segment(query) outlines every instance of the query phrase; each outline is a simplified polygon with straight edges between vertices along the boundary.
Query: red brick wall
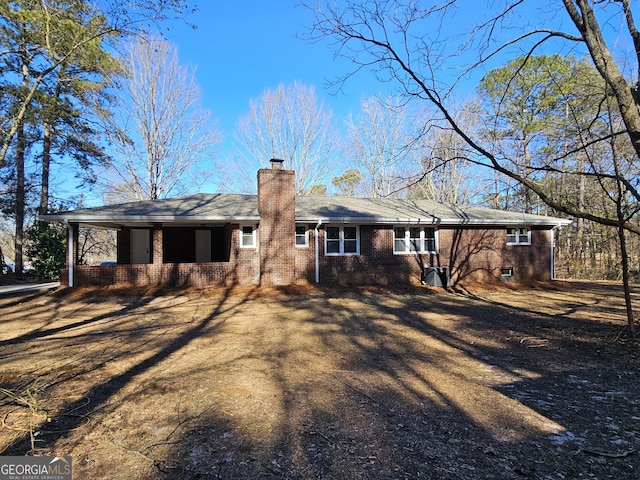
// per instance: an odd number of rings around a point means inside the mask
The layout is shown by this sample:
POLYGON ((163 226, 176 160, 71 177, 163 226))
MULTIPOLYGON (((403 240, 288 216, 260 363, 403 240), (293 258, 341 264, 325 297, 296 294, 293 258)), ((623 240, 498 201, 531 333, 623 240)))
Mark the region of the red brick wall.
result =
MULTIPOLYGON (((547 230, 532 230, 532 245, 506 245, 506 228, 479 228, 457 229, 441 227, 438 232, 439 254, 393 255, 393 226, 364 226, 360 227, 360 256, 324 256, 324 228, 320 227, 318 240, 321 284, 404 284, 420 282, 424 266, 447 266, 451 268, 452 281, 505 281, 550 280, 551 231, 547 230), (501 270, 504 266, 513 268, 513 277, 501 278, 501 270)), ((102 266, 98 267, 76 266, 74 270, 74 285, 94 284, 125 285, 226 286, 232 284, 247 285, 260 284, 282 284, 284 280, 315 282, 315 225, 308 224, 308 247, 295 247, 295 220, 287 216, 274 219, 291 221, 292 228, 267 222, 259 232, 260 238, 274 231, 276 240, 261 242, 258 248, 240 248, 240 225, 232 224, 230 262, 149 264, 102 266), (285 265, 284 274, 276 273, 276 267, 285 265)), ((128 232, 118 238, 124 239, 125 247, 119 246, 119 263, 128 255, 128 232)), ((66 269, 61 276, 61 282, 66 283, 68 276, 66 269)))
POLYGON ((260 220, 258 235, 261 269, 260 284, 265 285, 287 285, 295 282, 295 174, 293 170, 270 169, 260 169, 258 173, 258 205, 260 220))
MULTIPOLYGON (((176 286, 193 286, 197 287, 214 286, 227 286, 244 283, 236 269, 230 267, 230 263, 216 262, 209 263, 155 264, 136 264, 105 266, 75 266, 74 271, 74 285, 111 285, 134 286, 157 286, 161 285, 176 286)), ((66 284, 67 270, 65 269, 61 278, 61 283, 66 284)))
MULTIPOLYGON (((360 228, 360 256, 324 256, 324 229, 320 230, 319 242, 320 284, 403 284, 420 282, 423 268, 429 266, 449 266, 452 282, 463 281, 493 282, 506 280, 501 277, 501 268, 513 267, 513 276, 508 281, 551 280, 551 232, 547 230, 532 230, 532 245, 506 245, 506 228, 469 228, 462 229, 440 228, 438 232, 439 250, 437 254, 423 254, 393 255, 393 226, 364 226, 360 228)), ((313 279, 315 275, 303 272, 305 265, 308 269, 314 250, 311 240, 308 251, 298 250, 297 263, 299 267, 298 279, 313 279)))
POLYGON ((158 224, 154 224, 152 231, 151 245, 152 251, 151 261, 155 264, 163 264, 163 236, 162 225, 158 224))
POLYGON ((315 282, 315 224, 304 224, 307 228, 308 240, 308 246, 304 247, 295 247, 295 280, 299 282, 307 282, 311 283, 315 282))

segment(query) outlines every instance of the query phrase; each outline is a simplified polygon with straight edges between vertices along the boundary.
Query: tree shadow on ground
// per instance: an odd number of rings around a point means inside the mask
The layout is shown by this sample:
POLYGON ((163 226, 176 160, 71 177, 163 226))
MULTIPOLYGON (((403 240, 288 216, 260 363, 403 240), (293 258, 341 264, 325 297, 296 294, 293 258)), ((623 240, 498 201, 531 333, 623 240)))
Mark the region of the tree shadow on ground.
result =
POLYGON ((637 371, 637 350, 633 347, 607 344, 615 326, 515 311, 485 302, 452 296, 407 296, 345 293, 310 299, 292 299, 279 302, 293 312, 303 303, 314 312, 306 316, 288 330, 284 322, 277 338, 267 351, 236 357, 236 362, 259 359, 278 398, 262 399, 240 419, 212 412, 198 424, 197 433, 171 452, 175 458, 188 459, 177 466, 175 478, 380 478, 548 478, 592 476, 599 478, 627 478, 638 465, 638 458, 630 454, 637 446, 637 433, 623 429, 635 409, 636 387, 631 380, 637 371), (192 454, 206 444, 210 455, 193 458, 192 454), (309 338, 301 342, 298 329, 307 329, 309 338), (622 376, 618 382, 604 381, 615 373, 622 376), (623 361, 616 365, 610 361, 622 355, 623 361), (275 413, 265 420, 264 408, 275 413))
MULTIPOLYGON (((86 384, 88 388, 62 402, 53 416, 54 432, 48 432, 44 422, 38 446, 42 451, 72 454, 80 478, 307 478, 571 478, 628 478, 640 465, 637 454, 631 453, 639 444, 636 414, 639 395, 637 345, 612 341, 620 325, 595 319, 573 318, 562 308, 557 316, 480 299, 417 289, 410 292, 379 289, 324 289, 286 293, 252 291, 208 297, 165 296, 144 300, 124 299, 97 314, 68 305, 57 308, 56 316, 85 311, 86 321, 66 330, 56 323, 20 335, 0 351, 0 361, 16 373, 25 355, 61 362, 47 347, 63 349, 76 359, 45 371, 34 365, 29 375, 41 374, 58 394, 86 384)), ((14 440, 3 454, 23 454, 31 448, 28 434, 14 440)))
MULTIPOLYGON (((175 336, 163 335, 169 341, 151 342, 138 342, 135 348, 142 359, 125 370, 97 384, 75 401, 65 402, 58 409, 59 424, 53 426, 45 424, 52 420, 44 417, 42 425, 32 427, 3 450, 3 455, 21 455, 26 452, 35 453, 33 431, 41 433, 37 441, 37 451, 45 451, 68 432, 84 425, 87 418, 107 404, 110 399, 138 376, 159 364, 208 330, 208 334, 214 334, 224 321, 216 323, 218 316, 222 313, 229 298, 228 294, 221 297, 211 312, 201 318, 194 316, 188 327, 175 336), (144 350, 155 352, 149 356, 144 350)), ((55 338, 62 333, 68 333, 73 344, 88 345, 101 342, 102 338, 112 339, 115 327, 121 336, 118 342, 125 346, 142 335, 140 328, 130 329, 122 329, 128 318, 138 315, 162 315, 163 308, 162 304, 147 309, 155 297, 127 297, 122 308, 100 315, 72 322, 61 326, 42 329, 36 328, 24 334, 0 342, 1 347, 18 347, 29 342, 45 342, 50 338, 55 338), (79 329, 97 325, 98 331, 75 333, 79 329)), ((72 378, 104 367, 111 362, 118 360, 122 352, 116 349, 110 355, 105 349, 97 351, 98 355, 84 355, 82 361, 71 373, 65 372, 54 379, 47 380, 46 387, 65 382, 72 378)), ((237 308, 243 301, 236 298, 232 308, 237 308)), ((0 360, 13 356, 10 352, 0 355, 0 360)), ((15 391, 15 384, 11 388, 4 387, 5 391, 15 391)), ((129 348, 126 352, 129 356, 134 352, 129 348)), ((41 373, 32 372, 33 376, 41 376, 41 373)), ((26 385, 20 385, 24 391, 26 385)))

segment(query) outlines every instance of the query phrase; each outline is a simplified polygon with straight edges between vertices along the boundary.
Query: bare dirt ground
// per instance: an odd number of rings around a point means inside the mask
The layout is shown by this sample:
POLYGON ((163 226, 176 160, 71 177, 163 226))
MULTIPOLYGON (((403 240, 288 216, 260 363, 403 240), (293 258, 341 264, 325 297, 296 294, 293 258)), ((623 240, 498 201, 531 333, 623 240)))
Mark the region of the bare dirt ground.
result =
POLYGON ((621 288, 611 283, 558 282, 551 285, 455 293, 425 289, 327 289, 168 291, 75 290, 0 297, 0 454, 7 455, 41 454, 72 455, 75 479, 579 479, 634 479, 640 477, 640 419, 639 344, 627 338, 621 288))

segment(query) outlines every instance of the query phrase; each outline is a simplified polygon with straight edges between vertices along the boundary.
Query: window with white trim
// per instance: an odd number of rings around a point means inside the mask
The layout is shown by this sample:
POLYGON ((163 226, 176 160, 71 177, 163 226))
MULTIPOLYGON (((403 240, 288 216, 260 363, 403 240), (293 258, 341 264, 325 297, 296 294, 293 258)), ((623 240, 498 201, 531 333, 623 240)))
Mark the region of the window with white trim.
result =
POLYGON ((308 229, 306 225, 296 225, 295 230, 295 243, 296 247, 308 247, 308 229))
POLYGON ((523 228, 519 227, 520 228, 507 228, 507 245, 531 245, 531 229, 527 227, 523 228))
POLYGON ((425 253, 437 253, 437 229, 434 227, 408 226, 394 226, 394 245, 393 250, 394 254, 425 253))
POLYGON ((329 226, 325 226, 325 255, 359 255, 359 226, 329 226))
POLYGON ((513 267, 505 267, 501 268, 501 277, 512 277, 513 275, 513 267))
POLYGON ((241 237, 240 246, 242 248, 255 248, 257 244, 256 238, 257 236, 257 228, 253 225, 240 225, 240 233, 241 237))

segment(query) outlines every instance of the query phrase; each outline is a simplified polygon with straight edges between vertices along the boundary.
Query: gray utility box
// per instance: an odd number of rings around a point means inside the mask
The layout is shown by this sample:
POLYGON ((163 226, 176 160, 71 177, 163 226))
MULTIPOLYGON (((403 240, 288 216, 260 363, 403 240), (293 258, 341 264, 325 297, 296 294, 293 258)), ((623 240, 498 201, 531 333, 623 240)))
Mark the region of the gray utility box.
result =
POLYGON ((448 266, 444 266, 440 267, 424 267, 423 272, 422 279, 422 283, 426 285, 433 286, 437 286, 447 288, 450 282, 450 270, 448 266))

